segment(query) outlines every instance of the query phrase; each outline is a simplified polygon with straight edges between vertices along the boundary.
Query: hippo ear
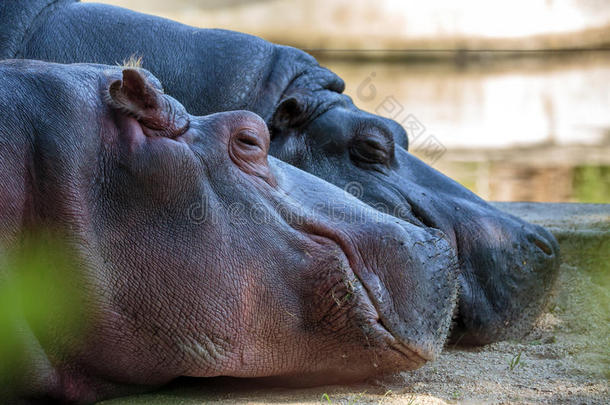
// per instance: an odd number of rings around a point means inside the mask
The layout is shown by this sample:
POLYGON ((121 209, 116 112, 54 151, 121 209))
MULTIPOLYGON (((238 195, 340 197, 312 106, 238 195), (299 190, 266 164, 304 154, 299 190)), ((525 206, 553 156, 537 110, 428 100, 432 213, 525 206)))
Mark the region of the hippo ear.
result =
POLYGON ((125 69, 122 73, 122 80, 117 80, 112 83, 109 88, 109 93, 112 104, 116 107, 138 116, 142 111, 158 109, 160 104, 158 98, 158 92, 136 69, 125 69))
POLYGON ((135 69, 123 69, 122 74, 122 79, 113 81, 108 88, 108 102, 111 107, 135 118, 144 127, 149 130, 147 134, 154 136, 164 136, 173 138, 182 134, 188 127, 189 120, 188 115, 181 104, 162 93, 149 83, 142 73, 135 69))
POLYGON ((304 96, 300 94, 293 94, 283 99, 279 104, 275 112, 270 125, 274 128, 289 128, 301 125, 307 118, 307 104, 304 96))

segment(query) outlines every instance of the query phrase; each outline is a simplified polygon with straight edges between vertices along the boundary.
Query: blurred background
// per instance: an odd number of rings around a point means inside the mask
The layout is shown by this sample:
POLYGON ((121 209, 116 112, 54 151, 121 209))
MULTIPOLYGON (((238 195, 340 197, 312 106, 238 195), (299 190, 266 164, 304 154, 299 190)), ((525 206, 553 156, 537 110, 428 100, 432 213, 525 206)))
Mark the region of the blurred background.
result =
POLYGON ((198 27, 231 29, 256 35, 271 41, 305 49, 346 81, 348 93, 360 108, 395 119, 403 124, 411 134, 411 152, 488 200, 518 201, 610 202, 610 2, 606 0, 534 0, 490 1, 464 0, 457 2, 434 0, 195 0, 96 0, 174 19, 198 27))

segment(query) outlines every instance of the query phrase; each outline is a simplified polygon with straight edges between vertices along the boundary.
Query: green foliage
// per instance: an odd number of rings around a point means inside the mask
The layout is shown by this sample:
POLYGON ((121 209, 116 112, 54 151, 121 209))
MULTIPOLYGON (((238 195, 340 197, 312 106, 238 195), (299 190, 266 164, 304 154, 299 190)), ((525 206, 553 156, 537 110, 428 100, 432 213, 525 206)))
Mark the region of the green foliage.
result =
POLYGON ((59 354, 68 349, 57 346, 57 335, 76 337, 83 331, 84 308, 83 281, 79 267, 67 245, 61 242, 61 238, 46 233, 23 240, 18 249, 14 249, 0 256, 0 359, 0 383, 17 379, 30 359, 32 348, 28 345, 39 344, 46 348, 52 346, 59 354))
POLYGON ((574 201, 586 203, 610 203, 610 166, 582 166, 574 168, 573 184, 574 201))
MULTIPOLYGON (((344 403, 347 405, 355 405, 361 403, 363 398, 366 393, 366 391, 353 395, 348 398, 347 397, 347 402, 340 401, 342 402, 339 403, 344 403)), ((321 397, 321 401, 324 403, 333 404, 332 400, 331 400, 329 395, 327 393, 323 393, 321 397)))
POLYGON ((520 351, 519 353, 511 358, 509 362, 509 370, 512 372, 515 368, 519 366, 523 366, 523 363, 521 362, 521 358, 523 351, 520 351))

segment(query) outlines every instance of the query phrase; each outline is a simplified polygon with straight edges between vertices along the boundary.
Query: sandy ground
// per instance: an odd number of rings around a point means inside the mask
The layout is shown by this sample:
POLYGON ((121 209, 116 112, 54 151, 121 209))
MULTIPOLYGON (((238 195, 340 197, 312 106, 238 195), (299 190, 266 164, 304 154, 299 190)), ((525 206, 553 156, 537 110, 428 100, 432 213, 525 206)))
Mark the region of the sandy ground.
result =
MULTIPOLYGON (((610 292, 606 283, 597 284, 583 271, 563 264, 560 276, 558 290, 549 311, 541 317, 537 327, 520 342, 503 342, 471 350, 448 347, 438 360, 414 372, 403 373, 383 380, 350 387, 331 386, 308 389, 263 388, 248 382, 233 380, 182 380, 156 393, 102 402, 105 405, 142 404, 196 405, 203 404, 260 404, 265 403, 310 404, 419 404, 488 403, 492 404, 537 403, 610 404, 609 382, 610 376, 610 292)), ((607 266, 602 266, 602 271, 607 271, 607 266)))

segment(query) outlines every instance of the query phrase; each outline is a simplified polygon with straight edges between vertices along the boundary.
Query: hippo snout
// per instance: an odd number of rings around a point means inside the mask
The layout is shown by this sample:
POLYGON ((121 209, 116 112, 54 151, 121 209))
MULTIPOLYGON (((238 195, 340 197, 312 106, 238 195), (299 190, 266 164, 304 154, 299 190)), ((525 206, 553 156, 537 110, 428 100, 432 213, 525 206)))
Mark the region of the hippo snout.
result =
POLYGON ((458 250, 462 254, 460 282, 463 293, 460 297, 458 327, 454 330, 455 334, 454 338, 464 344, 484 344, 514 336, 521 336, 528 332, 538 316, 546 306, 554 286, 560 261, 558 243, 553 235, 542 227, 524 222, 519 219, 498 212, 479 219, 477 224, 468 228, 457 225, 455 234, 458 250), (479 240, 476 244, 471 240, 479 240))
MULTIPOLYGON (((355 337, 360 348, 364 342, 367 356, 357 364, 368 364, 375 374, 416 368, 438 356, 446 341, 457 301, 458 258, 449 238, 444 232, 427 226, 413 224, 365 206, 350 194, 335 187, 316 187, 311 176, 270 157, 271 166, 277 174, 279 194, 299 201, 312 210, 298 209, 297 221, 287 221, 309 240, 324 240, 328 255, 334 258, 329 270, 318 267, 306 277, 313 293, 305 301, 312 310, 316 325, 325 324, 320 320, 337 319, 337 309, 351 307, 345 323, 356 327, 355 337), (297 182, 289 173, 299 174, 297 182), (338 205, 331 201, 342 201, 338 205)), ((352 363, 344 364, 342 357, 340 362, 328 366, 335 367, 340 363, 343 377, 336 380, 349 380, 346 369, 354 372, 353 381, 364 376, 352 363)), ((347 341, 344 337, 340 351, 348 362, 347 341)), ((305 260, 313 260, 305 254, 305 260)))
POLYGON ((457 254, 441 231, 402 222, 394 228, 394 232, 385 234, 386 240, 400 241, 397 246, 387 242, 382 246, 386 250, 385 261, 396 266, 402 265, 401 271, 393 272, 384 272, 379 275, 393 303, 379 309, 380 321, 395 337, 402 348, 414 353, 421 363, 436 359, 442 350, 449 330, 457 299, 457 281, 458 267, 457 254))
POLYGON ((371 226, 364 224, 355 232, 349 232, 358 236, 341 245, 348 257, 354 274, 362 284, 367 296, 375 310, 378 324, 388 336, 389 346, 403 356, 404 364, 397 365, 396 369, 418 367, 426 362, 437 358, 444 345, 449 329, 457 300, 457 274, 458 270, 457 255, 444 234, 439 230, 423 227, 393 219, 386 222, 380 221, 371 226))

